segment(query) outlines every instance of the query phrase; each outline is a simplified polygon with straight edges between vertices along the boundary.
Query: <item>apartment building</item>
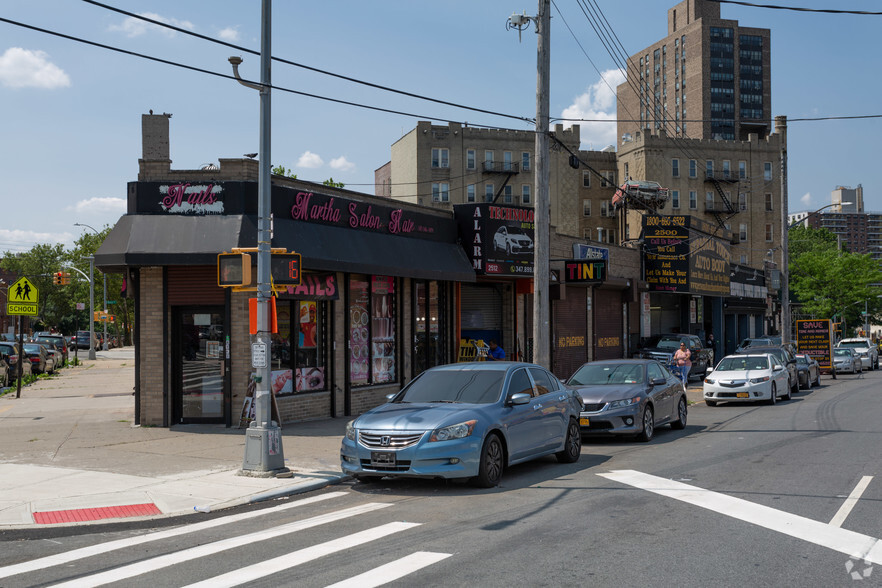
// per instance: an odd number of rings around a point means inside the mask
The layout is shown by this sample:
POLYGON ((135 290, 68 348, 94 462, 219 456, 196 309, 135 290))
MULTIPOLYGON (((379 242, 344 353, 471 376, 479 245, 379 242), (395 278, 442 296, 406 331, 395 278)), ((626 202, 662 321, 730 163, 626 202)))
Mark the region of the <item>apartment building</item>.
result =
POLYGON ((701 0, 685 0, 667 11, 668 35, 631 56, 628 61, 627 80, 617 88, 619 131, 621 137, 633 136, 638 130, 656 132, 663 129, 672 137, 729 140, 747 140, 751 134, 764 139, 771 131, 770 33, 768 29, 741 26, 737 20, 721 19, 720 3, 701 0))

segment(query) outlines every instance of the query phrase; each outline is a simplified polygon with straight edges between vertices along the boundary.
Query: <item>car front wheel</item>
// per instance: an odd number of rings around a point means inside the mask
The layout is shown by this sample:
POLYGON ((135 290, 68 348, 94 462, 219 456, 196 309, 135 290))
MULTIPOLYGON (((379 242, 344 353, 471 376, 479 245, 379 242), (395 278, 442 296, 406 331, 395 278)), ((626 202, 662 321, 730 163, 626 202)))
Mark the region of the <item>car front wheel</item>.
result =
POLYGON ((579 460, 581 449, 581 431, 578 422, 574 419, 570 419, 567 431, 566 441, 563 450, 555 454, 558 461, 562 463, 573 463, 579 460))
POLYGON ((678 411, 676 420, 672 421, 671 426, 672 429, 681 430, 685 428, 687 423, 687 405, 685 397, 681 397, 678 403, 678 411))
POLYGON ((643 428, 642 432, 637 437, 640 442, 649 442, 654 436, 654 412, 652 406, 647 404, 643 412, 642 422, 643 428))
POLYGON ((777 392, 776 383, 772 381, 771 388, 771 393, 769 401, 768 399, 768 404, 773 405, 777 404, 777 392))
POLYGON ((482 488, 488 488, 497 486, 501 478, 503 467, 503 458, 504 454, 502 443, 496 434, 491 434, 486 440, 483 446, 480 457, 479 472, 475 480, 475 485, 482 488))

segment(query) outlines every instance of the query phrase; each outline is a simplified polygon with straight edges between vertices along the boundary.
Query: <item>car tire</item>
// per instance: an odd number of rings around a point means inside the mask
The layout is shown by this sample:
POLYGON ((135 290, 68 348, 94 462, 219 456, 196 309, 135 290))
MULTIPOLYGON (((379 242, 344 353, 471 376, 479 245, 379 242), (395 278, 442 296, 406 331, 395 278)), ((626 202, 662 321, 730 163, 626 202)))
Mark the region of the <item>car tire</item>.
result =
POLYGON ((687 405, 685 397, 681 397, 678 403, 677 410, 677 419, 671 422, 671 428, 677 430, 685 429, 687 422, 687 405))
POLYGON ((716 407, 718 402, 710 400, 705 400, 706 405, 709 407, 716 407))
POLYGON ((788 389, 787 393, 781 397, 783 401, 784 400, 787 401, 791 400, 792 396, 792 390, 790 390, 788 389))
POLYGON ((581 431, 580 426, 575 419, 571 419, 567 428, 567 434, 563 450, 555 454, 557 460, 561 463, 574 463, 579 460, 581 452, 581 431))
POLYGON ((654 415, 654 411, 651 405, 647 404, 643 411, 641 420, 642 422, 642 431, 637 435, 637 439, 642 442, 650 442, 654 436, 655 430, 654 415))
POLYGON ((774 405, 773 406, 777 403, 777 390, 776 383, 772 381, 771 388, 771 394, 770 399, 766 402, 770 405, 774 405))
POLYGON ((485 441, 481 451, 479 465, 479 472, 474 482, 477 487, 484 488, 490 488, 498 485, 502 474, 504 463, 504 452, 501 440, 496 434, 490 434, 485 441))

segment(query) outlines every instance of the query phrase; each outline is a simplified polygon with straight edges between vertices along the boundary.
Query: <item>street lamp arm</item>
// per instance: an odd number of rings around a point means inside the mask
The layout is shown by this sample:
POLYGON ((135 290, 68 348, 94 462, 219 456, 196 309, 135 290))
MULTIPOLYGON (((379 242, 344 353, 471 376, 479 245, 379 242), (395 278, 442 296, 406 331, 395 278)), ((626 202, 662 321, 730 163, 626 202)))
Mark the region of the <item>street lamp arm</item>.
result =
POLYGON ((67 269, 73 270, 77 272, 81 275, 87 280, 89 280, 89 276, 84 272, 73 266, 67 265, 63 265, 64 268, 67 269))
POLYGON ((853 202, 842 202, 838 203, 834 203, 827 205, 807 214, 805 218, 796 221, 788 226, 788 230, 802 223, 811 216, 820 212, 828 208, 836 206, 842 206, 851 205, 853 202))

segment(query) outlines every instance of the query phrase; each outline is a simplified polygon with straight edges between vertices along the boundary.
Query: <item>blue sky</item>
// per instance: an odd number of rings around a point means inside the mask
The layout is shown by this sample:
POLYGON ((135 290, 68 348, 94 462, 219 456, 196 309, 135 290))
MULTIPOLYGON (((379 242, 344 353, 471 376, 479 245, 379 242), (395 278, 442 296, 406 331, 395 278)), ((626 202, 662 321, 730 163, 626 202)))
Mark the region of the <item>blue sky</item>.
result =
MULTIPOLYGON (((171 112, 171 156, 174 169, 192 169, 259 150, 259 94, 223 78, 134 57, 0 22, 0 179, 0 250, 26 251, 36 243, 70 243, 83 231, 74 222, 101 228, 125 213, 126 182, 136 180, 141 149, 140 114, 171 112)), ((537 2, 514 4, 497 0, 450 0, 432 4, 407 0, 312 2, 285 0, 273 4, 273 55, 293 62, 401 90, 500 113, 526 117, 535 116, 536 38, 532 27, 521 35, 505 29, 512 12, 536 14, 537 2)), ((721 4, 722 17, 772 30, 772 113, 789 117, 789 210, 812 210, 828 204, 834 187, 863 185, 866 210, 882 211, 882 181, 875 175, 882 119, 796 122, 792 119, 882 114, 877 42, 882 17, 798 12, 721 4)), ((389 160, 390 146, 420 120, 457 120, 471 124, 531 129, 528 123, 397 95, 275 62, 271 80, 278 87, 414 114, 410 116, 373 111, 278 91, 272 93, 272 163, 290 168, 302 179, 321 181, 331 177, 353 189, 373 193, 373 171, 389 160)), ((201 39, 161 29, 87 2, 71 0, 3 1, 0 17, 95 42, 227 75, 229 55, 243 55, 242 76, 259 80, 259 57, 201 39)), ((556 0, 552 10, 551 116, 615 120, 616 65, 574 0, 556 0)), ((167 1, 163 0, 105 0, 107 4, 258 51, 260 44, 260 0, 167 1)), ((587 0, 586 5, 599 8, 629 55, 666 36, 666 13, 675 0, 587 0)), ((600 149, 616 141, 615 123, 582 123, 583 149, 600 149)), ((879 3, 857 0, 776 0, 776 5, 880 11, 879 3)))

